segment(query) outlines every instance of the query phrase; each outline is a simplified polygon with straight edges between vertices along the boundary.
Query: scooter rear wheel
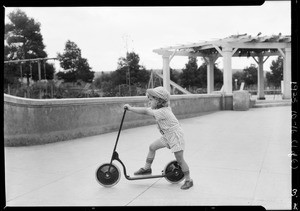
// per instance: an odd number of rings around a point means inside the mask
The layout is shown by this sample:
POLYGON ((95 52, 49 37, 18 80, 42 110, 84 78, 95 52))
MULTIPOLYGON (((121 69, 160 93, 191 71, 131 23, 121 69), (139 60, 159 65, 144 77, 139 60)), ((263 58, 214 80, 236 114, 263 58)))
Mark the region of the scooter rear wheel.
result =
POLYGON ((182 171, 180 166, 176 160, 169 162, 166 166, 164 170, 165 178, 168 182, 175 184, 176 184, 180 182, 184 179, 184 175, 182 171))
POLYGON ((102 164, 96 171, 96 178, 100 185, 104 186, 105 187, 111 187, 115 185, 119 182, 120 178, 120 172, 119 168, 115 165, 114 164, 104 163, 106 164, 102 164))

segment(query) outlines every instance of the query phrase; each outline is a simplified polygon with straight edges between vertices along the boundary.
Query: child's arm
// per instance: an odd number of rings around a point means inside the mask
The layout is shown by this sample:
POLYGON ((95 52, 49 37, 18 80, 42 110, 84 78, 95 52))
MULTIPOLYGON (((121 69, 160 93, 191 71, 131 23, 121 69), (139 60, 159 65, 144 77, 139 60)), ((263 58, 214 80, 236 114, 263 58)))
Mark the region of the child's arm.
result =
POLYGON ((125 104, 124 107, 124 109, 128 109, 126 110, 131 111, 135 113, 147 115, 154 116, 154 114, 152 110, 146 107, 133 107, 128 104, 125 104))

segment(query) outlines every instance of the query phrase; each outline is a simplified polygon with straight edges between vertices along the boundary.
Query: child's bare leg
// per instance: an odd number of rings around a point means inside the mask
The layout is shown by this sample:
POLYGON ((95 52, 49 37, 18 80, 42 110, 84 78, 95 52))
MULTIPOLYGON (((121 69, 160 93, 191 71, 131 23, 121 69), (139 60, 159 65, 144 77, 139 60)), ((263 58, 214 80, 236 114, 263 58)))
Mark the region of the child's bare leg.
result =
POLYGON ((184 190, 188 189, 193 186, 193 181, 190 177, 189 167, 188 166, 183 157, 183 150, 179 151, 174 153, 177 161, 178 163, 181 167, 185 177, 185 181, 183 185, 182 184, 181 189, 185 189, 184 190))
POLYGON ((144 168, 139 169, 138 171, 133 174, 135 175, 139 175, 150 174, 152 173, 151 166, 155 156, 156 150, 157 150, 166 146, 161 142, 159 138, 158 140, 154 142, 149 146, 149 150, 146 161, 144 168))
POLYGON ((159 148, 164 148, 165 146, 160 140, 159 138, 158 140, 154 141, 149 147, 149 151, 147 156, 145 165, 145 169, 150 169, 153 161, 155 157, 156 150, 161 149, 159 148))
POLYGON ((189 167, 185 160, 184 159, 183 154, 183 150, 176 152, 174 152, 174 154, 178 163, 181 167, 183 174, 184 172, 185 180, 187 181, 191 180, 190 176, 189 167))

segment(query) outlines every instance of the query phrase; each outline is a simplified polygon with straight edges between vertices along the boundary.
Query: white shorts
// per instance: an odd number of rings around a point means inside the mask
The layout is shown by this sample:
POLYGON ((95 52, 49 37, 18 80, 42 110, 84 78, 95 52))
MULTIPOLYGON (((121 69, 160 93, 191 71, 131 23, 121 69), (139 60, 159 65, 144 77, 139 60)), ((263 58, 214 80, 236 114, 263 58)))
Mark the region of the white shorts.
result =
POLYGON ((170 149, 173 153, 176 152, 183 150, 184 150, 185 146, 185 142, 183 136, 183 132, 180 128, 180 130, 173 131, 169 133, 163 134, 163 135, 160 139, 163 145, 170 149))

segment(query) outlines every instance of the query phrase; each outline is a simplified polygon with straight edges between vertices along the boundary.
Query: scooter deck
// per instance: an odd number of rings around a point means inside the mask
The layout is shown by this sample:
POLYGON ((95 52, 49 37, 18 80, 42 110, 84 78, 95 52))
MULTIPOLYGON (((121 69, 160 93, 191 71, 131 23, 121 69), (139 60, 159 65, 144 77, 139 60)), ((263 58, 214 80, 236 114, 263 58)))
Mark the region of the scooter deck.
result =
POLYGON ((124 176, 127 178, 125 179, 132 180, 136 180, 145 179, 160 178, 165 177, 165 174, 161 174, 163 175, 150 175, 136 176, 130 177, 132 176, 126 176, 128 175, 124 176))

